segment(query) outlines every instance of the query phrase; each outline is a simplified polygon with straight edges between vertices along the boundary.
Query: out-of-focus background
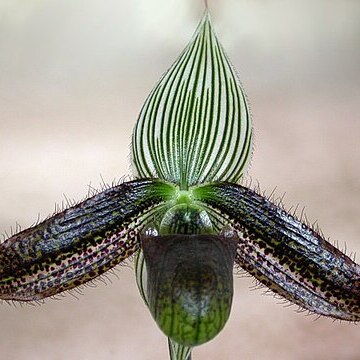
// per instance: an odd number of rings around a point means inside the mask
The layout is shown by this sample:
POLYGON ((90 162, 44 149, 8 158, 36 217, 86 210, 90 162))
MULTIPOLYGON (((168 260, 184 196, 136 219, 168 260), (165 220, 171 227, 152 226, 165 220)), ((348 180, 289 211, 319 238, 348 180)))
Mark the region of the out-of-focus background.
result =
MULTIPOLYGON (((143 102, 155 83, 175 59, 191 37, 203 10, 202 0, 82 0, 0 0, 0 231, 8 231, 18 223, 25 227, 53 212, 55 203, 61 203, 65 196, 78 200, 85 197, 89 183, 99 188, 101 174, 107 183, 128 173, 131 131, 143 102)), ((348 251, 360 251, 360 150, 359 146, 360 128, 359 114, 360 92, 360 0, 252 0, 209 0, 210 6, 217 32, 247 91, 251 104, 256 134, 256 145, 250 176, 269 192, 275 187, 287 206, 305 206, 309 221, 318 220, 324 233, 348 251)), ((0 306, 0 359, 18 360, 49 359, 167 359, 166 341, 140 299, 130 266, 119 268, 118 279, 112 275, 107 287, 101 281, 95 289, 85 289, 78 300, 68 294, 61 301, 49 300, 42 306, 0 306)), ((250 291, 251 279, 235 279, 235 295, 231 317, 223 332, 213 341, 195 350, 194 360, 228 359, 261 360, 273 359, 330 360, 360 360, 360 329, 354 325, 296 314, 294 307, 286 308, 271 296, 263 296, 261 291, 250 291)))

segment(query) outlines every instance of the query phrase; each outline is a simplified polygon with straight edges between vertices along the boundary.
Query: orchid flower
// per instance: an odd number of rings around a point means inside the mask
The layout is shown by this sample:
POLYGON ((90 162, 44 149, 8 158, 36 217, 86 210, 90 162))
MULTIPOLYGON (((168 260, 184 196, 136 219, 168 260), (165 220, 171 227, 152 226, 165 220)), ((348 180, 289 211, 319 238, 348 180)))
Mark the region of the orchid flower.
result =
POLYGON ((133 180, 110 187, 81 202, 62 211, 31 227, 12 236, 0 244, 0 299, 7 301, 35 302, 84 285, 134 255, 137 284, 141 295, 157 325, 168 338, 170 358, 174 360, 189 360, 194 347, 210 341, 223 329, 230 314, 233 294, 233 268, 239 266, 276 294, 312 313, 353 322, 360 321, 360 266, 324 239, 320 232, 259 193, 241 184, 251 159, 253 147, 253 132, 247 100, 236 74, 215 34, 208 10, 206 10, 191 40, 179 57, 159 81, 146 100, 133 131, 131 154, 133 180))

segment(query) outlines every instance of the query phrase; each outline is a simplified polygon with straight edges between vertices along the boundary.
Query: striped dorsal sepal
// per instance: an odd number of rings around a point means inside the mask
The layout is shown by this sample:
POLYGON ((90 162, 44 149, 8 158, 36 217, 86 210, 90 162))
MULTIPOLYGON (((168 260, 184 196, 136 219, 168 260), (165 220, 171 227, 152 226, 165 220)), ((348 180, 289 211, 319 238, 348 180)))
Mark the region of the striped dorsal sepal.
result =
POLYGON ((190 186, 216 180, 237 182, 246 170, 252 153, 252 130, 250 114, 243 90, 235 73, 214 32, 209 14, 207 10, 192 39, 180 56, 155 87, 145 102, 133 133, 132 150, 133 165, 136 175, 142 177, 157 177, 176 184, 184 191, 190 186))

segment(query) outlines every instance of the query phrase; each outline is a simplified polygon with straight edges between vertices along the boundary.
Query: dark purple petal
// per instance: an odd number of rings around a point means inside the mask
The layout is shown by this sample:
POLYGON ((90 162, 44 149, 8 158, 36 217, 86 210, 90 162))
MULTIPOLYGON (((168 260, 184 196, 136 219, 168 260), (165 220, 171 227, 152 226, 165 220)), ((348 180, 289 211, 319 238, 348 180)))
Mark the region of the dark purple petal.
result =
POLYGON ((83 284, 95 278, 120 263, 139 249, 139 244, 137 235, 143 221, 153 212, 150 210, 164 203, 173 191, 173 187, 162 182, 153 180, 140 180, 125 183, 108 189, 70 208, 55 215, 35 226, 25 230, 13 236, 0 245, 0 299, 9 300, 29 301, 42 299, 83 284))
POLYGON ((273 291, 303 308, 315 313, 339 319, 353 321, 360 321, 360 266, 343 253, 328 242, 317 232, 280 207, 272 203, 266 198, 249 189, 239 185, 227 183, 215 183, 196 188, 193 192, 196 199, 205 203, 221 216, 237 230, 240 238, 237 251, 236 262, 244 269, 273 291))

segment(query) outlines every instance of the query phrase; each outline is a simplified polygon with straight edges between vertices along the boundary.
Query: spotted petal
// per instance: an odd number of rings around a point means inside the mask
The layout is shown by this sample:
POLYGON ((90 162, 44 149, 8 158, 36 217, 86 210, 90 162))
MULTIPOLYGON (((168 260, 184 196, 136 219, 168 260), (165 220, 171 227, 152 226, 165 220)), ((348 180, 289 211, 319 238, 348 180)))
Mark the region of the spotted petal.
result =
POLYGON ((161 79, 145 102, 133 133, 132 158, 136 175, 143 177, 157 177, 179 185, 182 190, 192 185, 217 180, 237 182, 247 168, 252 150, 252 131, 250 115, 245 96, 238 79, 214 32, 207 10, 191 41, 176 61, 161 79))
POLYGON ((195 199, 206 203, 214 217, 219 221, 231 224, 238 232, 240 239, 237 252, 236 261, 239 265, 276 293, 305 309, 315 313, 339 319, 351 321, 360 321, 360 266, 328 242, 317 232, 262 196, 251 190, 239 185, 224 183, 216 183, 199 187, 193 192, 195 199))
POLYGON ((29 301, 42 299, 83 284, 91 280, 120 263, 139 249, 139 243, 137 235, 143 224, 156 211, 171 197, 174 187, 159 181, 147 180, 140 180, 121 184, 104 191, 56 215, 33 227, 23 231, 13 236, 0 245, 0 299, 9 300, 29 301))

